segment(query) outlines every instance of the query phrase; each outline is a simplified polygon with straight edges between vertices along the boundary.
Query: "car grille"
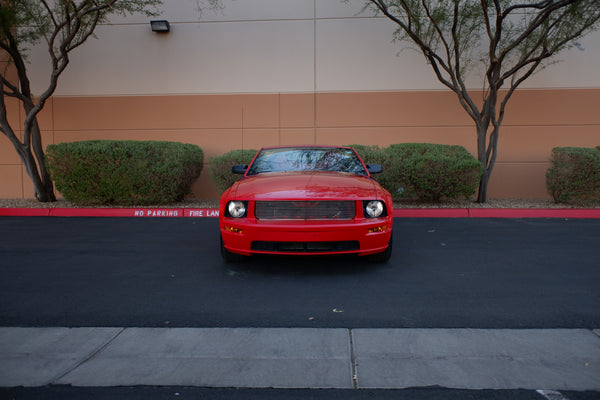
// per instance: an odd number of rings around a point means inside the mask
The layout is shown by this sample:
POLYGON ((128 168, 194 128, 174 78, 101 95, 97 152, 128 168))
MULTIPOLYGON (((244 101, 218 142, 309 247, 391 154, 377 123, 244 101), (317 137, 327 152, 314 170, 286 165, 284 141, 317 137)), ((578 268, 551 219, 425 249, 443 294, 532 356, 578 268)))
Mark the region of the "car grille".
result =
POLYGON ((355 214, 355 201, 257 201, 255 207, 255 215, 257 219, 276 220, 346 220, 354 218, 355 214))
POLYGON ((315 242, 284 242, 262 241, 254 241, 251 245, 251 249, 257 251, 282 252, 282 253, 289 252, 304 253, 302 252, 319 253, 331 252, 352 251, 358 251, 360 246, 358 241, 337 241, 315 242))

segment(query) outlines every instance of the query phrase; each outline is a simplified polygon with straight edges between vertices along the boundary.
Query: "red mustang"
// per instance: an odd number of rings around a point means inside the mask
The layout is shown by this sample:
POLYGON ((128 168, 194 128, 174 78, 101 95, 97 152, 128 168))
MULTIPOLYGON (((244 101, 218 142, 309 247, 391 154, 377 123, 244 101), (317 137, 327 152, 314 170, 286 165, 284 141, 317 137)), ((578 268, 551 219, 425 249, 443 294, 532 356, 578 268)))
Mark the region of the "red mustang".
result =
POLYGON ((392 196, 371 177, 372 173, 383 172, 380 164, 365 165, 353 149, 349 147, 294 146, 264 148, 259 151, 250 165, 237 165, 232 168, 233 173, 243 174, 242 178, 225 191, 220 200, 220 214, 221 252, 225 261, 240 261, 246 256, 261 254, 313 255, 320 254, 347 254, 370 255, 374 260, 384 262, 388 260, 392 251, 392 196))

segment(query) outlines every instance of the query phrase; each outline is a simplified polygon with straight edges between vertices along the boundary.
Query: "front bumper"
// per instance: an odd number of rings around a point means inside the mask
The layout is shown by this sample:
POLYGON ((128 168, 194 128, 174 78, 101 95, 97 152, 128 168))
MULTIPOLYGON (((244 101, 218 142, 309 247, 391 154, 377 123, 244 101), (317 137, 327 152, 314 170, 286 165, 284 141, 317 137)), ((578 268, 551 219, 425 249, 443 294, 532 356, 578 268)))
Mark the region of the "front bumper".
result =
POLYGON ((327 254, 351 254, 366 255, 375 254, 383 251, 387 248, 391 234, 393 220, 391 216, 374 219, 359 218, 343 221, 296 221, 292 220, 278 221, 268 221, 249 218, 244 219, 222 218, 220 222, 221 235, 226 249, 231 252, 243 255, 262 254, 310 255, 327 254))

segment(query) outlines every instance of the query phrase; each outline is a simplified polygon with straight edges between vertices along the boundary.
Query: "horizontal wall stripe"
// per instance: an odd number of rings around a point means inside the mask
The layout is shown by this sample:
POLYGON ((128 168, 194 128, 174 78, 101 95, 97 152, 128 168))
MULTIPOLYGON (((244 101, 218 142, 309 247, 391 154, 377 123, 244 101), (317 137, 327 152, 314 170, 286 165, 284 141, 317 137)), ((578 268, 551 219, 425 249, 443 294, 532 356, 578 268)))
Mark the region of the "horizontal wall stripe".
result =
MULTIPOLYGON (((96 139, 133 140, 168 140, 196 144, 204 150, 206 163, 213 157, 234 149, 297 144, 376 144, 382 147, 401 142, 424 142, 462 145, 475 155, 476 149, 475 127, 450 92, 404 91, 394 92, 244 94, 229 95, 53 97, 40 116, 44 144, 96 139)), ((498 159, 489 188, 490 197, 547 197, 545 186, 545 173, 552 148, 558 146, 594 147, 600 144, 600 116, 596 111, 600 98, 600 89, 555 90, 523 90, 517 93, 509 107, 500 137, 498 159)), ((10 142, 3 135, 0 139, 0 198, 33 197, 31 185, 10 142)), ((216 198, 219 194, 211 181, 206 164, 202 174, 193 187, 194 196, 200 198, 216 198)), ((22 126, 20 111, 13 106, 10 117, 18 127, 22 126)))

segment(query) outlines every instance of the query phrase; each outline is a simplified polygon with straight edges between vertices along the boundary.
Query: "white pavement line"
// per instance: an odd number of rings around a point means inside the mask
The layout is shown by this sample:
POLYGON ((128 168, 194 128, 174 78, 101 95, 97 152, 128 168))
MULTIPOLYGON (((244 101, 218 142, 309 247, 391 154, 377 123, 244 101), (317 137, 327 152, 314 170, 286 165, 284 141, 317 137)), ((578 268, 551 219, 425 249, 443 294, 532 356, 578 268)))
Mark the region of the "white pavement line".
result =
POLYGON ((593 333, 599 337, 600 337, 600 329, 596 329, 592 330, 593 333))
POLYGON ((536 392, 541 395, 548 400, 569 400, 559 392, 558 391, 546 390, 537 390, 536 392))
POLYGON ((109 345, 120 335, 128 328, 121 328, 116 333, 103 344, 100 345, 97 349, 92 351, 89 355, 81 360, 75 365, 54 377, 49 384, 55 384, 55 383, 93 358, 109 345))

